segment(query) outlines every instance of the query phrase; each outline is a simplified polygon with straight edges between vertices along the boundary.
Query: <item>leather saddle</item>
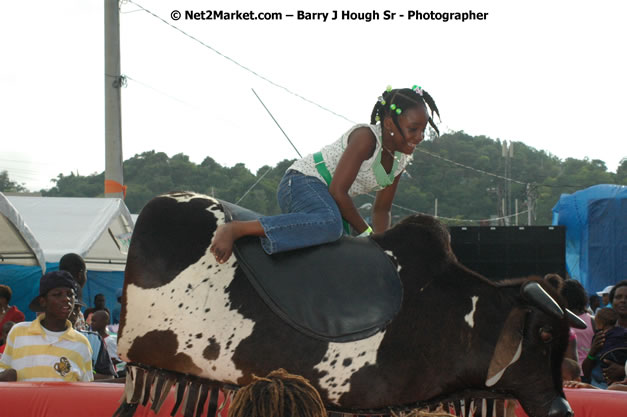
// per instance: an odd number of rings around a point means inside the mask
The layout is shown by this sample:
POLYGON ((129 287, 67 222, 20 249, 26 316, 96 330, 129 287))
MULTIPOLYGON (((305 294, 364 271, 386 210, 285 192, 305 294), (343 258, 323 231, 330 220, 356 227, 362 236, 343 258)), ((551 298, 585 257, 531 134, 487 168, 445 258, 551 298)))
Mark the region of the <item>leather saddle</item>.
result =
MULTIPOLYGON (((337 242, 270 255, 264 251, 257 237, 245 237, 235 242, 234 253, 240 266, 252 285, 270 309, 295 329, 314 338, 334 342, 347 342, 366 338, 384 329, 400 310, 403 293, 403 289, 396 267, 392 261, 372 239, 344 236, 337 242)), ((220 201, 224 210, 226 223, 235 220, 253 220, 259 218, 259 214, 227 202, 220 201)))

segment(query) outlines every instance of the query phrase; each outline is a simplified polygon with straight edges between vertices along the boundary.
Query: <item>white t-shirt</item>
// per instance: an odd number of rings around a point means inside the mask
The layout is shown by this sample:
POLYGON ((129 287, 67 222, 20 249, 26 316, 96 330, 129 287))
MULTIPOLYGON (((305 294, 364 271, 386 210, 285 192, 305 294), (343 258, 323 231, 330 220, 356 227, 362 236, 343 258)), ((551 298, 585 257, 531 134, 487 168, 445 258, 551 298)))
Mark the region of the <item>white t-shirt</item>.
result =
POLYGON ((120 359, 117 353, 117 343, 114 337, 111 336, 107 336, 104 340, 106 347, 110 357, 119 361, 120 359))
MULTIPOLYGON (((371 129, 376 139, 376 147, 371 158, 363 162, 356 178, 349 190, 348 194, 352 197, 385 188, 378 183, 373 170, 373 167, 377 160, 377 156, 382 150, 381 125, 359 124, 352 127, 337 140, 331 144, 324 147, 321 151, 326 166, 332 177, 334 175, 337 165, 348 143, 348 139, 351 133, 356 129, 364 127, 371 129)), ((291 164, 290 169, 297 170, 305 175, 317 177, 325 184, 327 183, 319 173, 315 165, 313 158, 313 153, 291 164)), ((404 154, 397 152, 395 156, 398 162, 394 171, 393 177, 399 176, 412 159, 411 155, 404 154)))

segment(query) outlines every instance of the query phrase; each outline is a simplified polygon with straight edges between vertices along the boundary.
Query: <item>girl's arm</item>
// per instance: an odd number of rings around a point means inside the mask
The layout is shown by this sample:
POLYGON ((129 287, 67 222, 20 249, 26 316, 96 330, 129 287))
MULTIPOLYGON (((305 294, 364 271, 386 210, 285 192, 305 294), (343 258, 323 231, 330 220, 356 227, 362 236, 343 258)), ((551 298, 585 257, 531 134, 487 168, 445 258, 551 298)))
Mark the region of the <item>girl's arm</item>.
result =
POLYGON ((336 202, 343 218, 360 234, 369 227, 357 210, 353 201, 348 194, 349 190, 356 178, 362 163, 373 155, 375 147, 375 139, 374 135, 370 129, 365 127, 354 130, 349 137, 347 146, 338 163, 329 188, 329 192, 336 202))
POLYGON ((391 209, 393 201, 402 173, 400 173, 391 185, 377 192, 375 202, 373 206, 372 215, 374 230, 375 233, 382 233, 390 227, 391 223, 391 209))

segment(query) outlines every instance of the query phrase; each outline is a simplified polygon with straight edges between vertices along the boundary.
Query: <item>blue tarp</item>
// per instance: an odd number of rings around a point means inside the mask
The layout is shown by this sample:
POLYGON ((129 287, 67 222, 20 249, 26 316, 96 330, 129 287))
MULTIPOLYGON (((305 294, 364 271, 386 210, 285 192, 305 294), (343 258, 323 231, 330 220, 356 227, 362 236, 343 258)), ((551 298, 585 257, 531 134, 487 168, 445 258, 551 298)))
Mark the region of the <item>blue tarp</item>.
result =
MULTIPOLYGON (((38 295, 39 289, 39 283, 42 273, 40 267, 31 266, 3 265, 0 265, 0 284, 8 285, 11 289, 13 294, 10 304, 15 305, 25 314, 26 320, 34 320, 35 314, 28 307, 31 300, 38 295)), ((104 271, 88 271, 88 277, 87 282, 83 290, 83 300, 87 306, 93 306, 94 298, 96 294, 101 293, 105 296, 107 308, 112 312, 117 303, 116 296, 116 290, 123 287, 124 271, 116 271, 112 272, 104 271)), ((46 268, 48 272, 58 270, 58 263, 46 263, 46 268)))
POLYGON ((563 194, 553 209, 553 224, 566 226, 566 264, 569 275, 581 282, 589 294, 593 294, 609 285, 613 285, 627 277, 627 186, 602 184, 569 194, 563 194))

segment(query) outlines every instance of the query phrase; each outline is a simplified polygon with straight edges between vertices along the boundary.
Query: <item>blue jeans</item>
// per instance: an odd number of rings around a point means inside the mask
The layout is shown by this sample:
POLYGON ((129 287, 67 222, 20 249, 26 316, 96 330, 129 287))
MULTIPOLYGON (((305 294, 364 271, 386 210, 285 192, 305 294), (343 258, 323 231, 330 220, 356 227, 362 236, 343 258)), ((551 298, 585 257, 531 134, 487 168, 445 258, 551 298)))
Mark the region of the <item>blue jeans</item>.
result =
POLYGON ((261 217, 259 220, 267 236, 261 238, 261 243, 266 253, 272 254, 295 249, 317 245, 338 240, 343 234, 342 218, 337 204, 329 192, 327 185, 317 178, 312 176, 307 176, 295 170, 288 170, 283 177, 278 188, 278 200, 280 209, 285 214, 261 217))

